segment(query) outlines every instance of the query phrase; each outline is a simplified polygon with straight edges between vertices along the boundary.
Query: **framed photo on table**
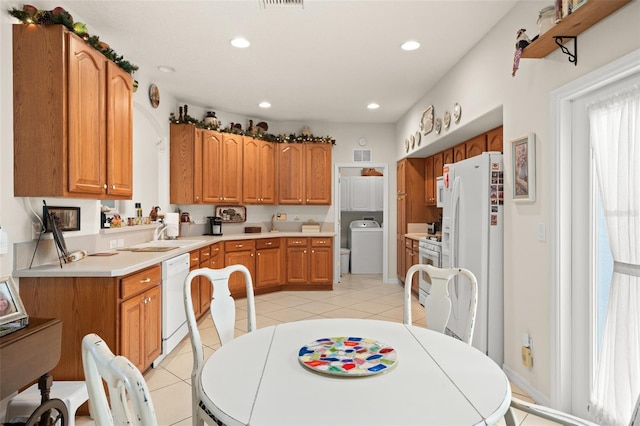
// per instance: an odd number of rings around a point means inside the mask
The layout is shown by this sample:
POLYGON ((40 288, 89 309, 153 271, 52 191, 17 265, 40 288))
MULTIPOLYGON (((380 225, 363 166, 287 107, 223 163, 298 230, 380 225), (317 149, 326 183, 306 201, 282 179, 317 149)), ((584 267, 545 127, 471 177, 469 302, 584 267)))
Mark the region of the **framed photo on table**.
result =
POLYGON ((13 282, 11 276, 5 276, 0 279, 0 336, 16 331, 28 325, 28 316, 13 282))
POLYGON ((515 202, 535 202, 535 184, 536 180, 535 173, 535 133, 530 134, 511 140, 512 188, 513 188, 512 197, 515 202))

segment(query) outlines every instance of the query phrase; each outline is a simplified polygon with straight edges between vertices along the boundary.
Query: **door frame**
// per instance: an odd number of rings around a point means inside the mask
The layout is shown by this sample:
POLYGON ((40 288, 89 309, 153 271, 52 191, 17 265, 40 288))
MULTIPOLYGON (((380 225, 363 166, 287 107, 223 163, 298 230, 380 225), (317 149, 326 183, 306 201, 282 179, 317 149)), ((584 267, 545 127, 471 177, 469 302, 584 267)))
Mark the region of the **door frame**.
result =
POLYGON ((370 168, 383 169, 383 221, 382 225, 383 231, 383 273, 382 275, 384 283, 389 283, 389 246, 388 242, 389 230, 389 187, 388 164, 384 163, 371 163, 354 162, 350 163, 334 163, 334 203, 334 219, 336 234, 336 244, 334 244, 334 276, 334 283, 340 283, 340 238, 342 226, 340 219, 341 209, 340 202, 341 198, 340 171, 341 168, 361 168, 365 166, 370 168))
POLYGON ((572 210, 571 199, 572 192, 571 147, 573 118, 572 117, 572 101, 576 99, 640 72, 640 50, 636 50, 573 81, 551 92, 550 125, 550 133, 554 148, 550 150, 551 160, 551 182, 555 183, 551 186, 551 235, 556 237, 551 245, 551 352, 550 380, 551 386, 551 406, 564 411, 572 412, 572 379, 571 374, 572 354, 571 309, 567 309, 571 304, 571 285, 566 284, 572 282, 571 266, 572 244, 571 226, 572 210))

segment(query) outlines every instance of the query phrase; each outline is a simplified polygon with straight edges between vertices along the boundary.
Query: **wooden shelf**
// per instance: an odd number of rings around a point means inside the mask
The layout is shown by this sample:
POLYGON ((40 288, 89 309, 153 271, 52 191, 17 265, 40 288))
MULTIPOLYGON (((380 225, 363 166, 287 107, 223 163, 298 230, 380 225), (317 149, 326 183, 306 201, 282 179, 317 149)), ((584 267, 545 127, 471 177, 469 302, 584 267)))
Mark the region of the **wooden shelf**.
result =
POLYGON ((576 37, 583 32, 617 10, 632 0, 589 0, 571 14, 566 17, 560 22, 551 28, 523 50, 521 58, 543 58, 559 47, 555 41, 555 37, 565 36, 566 37, 576 37))

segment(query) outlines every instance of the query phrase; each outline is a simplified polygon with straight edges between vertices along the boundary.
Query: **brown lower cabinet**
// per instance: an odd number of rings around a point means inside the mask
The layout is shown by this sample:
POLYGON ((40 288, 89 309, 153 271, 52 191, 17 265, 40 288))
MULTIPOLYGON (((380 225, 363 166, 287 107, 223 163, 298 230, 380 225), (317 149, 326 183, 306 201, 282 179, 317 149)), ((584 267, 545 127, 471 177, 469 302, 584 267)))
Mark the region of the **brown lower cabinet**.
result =
POLYGON ((55 380, 85 380, 82 366, 81 341, 86 334, 95 333, 101 337, 115 354, 127 356, 142 372, 148 369, 161 352, 161 317, 162 313, 161 292, 161 266, 158 264, 123 277, 20 277, 20 296, 26 310, 31 317, 50 318, 59 318, 62 322, 62 342, 60 362, 51 372, 55 380))
POLYGON ((283 282, 284 275, 283 270, 284 257, 280 242, 280 238, 269 238, 265 239, 259 239, 255 241, 256 247, 256 255, 255 259, 256 271, 254 285, 256 289, 261 289, 273 287, 279 287, 283 282))
POLYGON ((306 288, 310 290, 310 286, 319 285, 331 284, 333 280, 333 261, 332 238, 310 237, 312 238, 286 238, 286 283, 288 289, 306 288))
MULTIPOLYGON (((255 240, 234 240, 234 241, 224 241, 224 250, 225 266, 236 264, 242 264, 248 269, 254 282, 256 277, 255 256, 255 240)), ((244 277, 241 273, 237 272, 230 275, 229 286, 231 292, 234 297, 246 297, 246 285, 244 277)))

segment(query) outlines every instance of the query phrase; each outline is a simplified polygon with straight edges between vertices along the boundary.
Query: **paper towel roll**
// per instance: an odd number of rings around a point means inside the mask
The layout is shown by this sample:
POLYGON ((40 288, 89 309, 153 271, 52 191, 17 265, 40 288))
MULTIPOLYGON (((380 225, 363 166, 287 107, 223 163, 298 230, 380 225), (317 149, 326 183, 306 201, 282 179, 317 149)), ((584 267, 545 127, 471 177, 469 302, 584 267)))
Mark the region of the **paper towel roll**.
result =
POLYGON ((167 213, 165 214, 164 223, 167 224, 173 224, 177 225, 179 222, 179 214, 177 213, 167 213))
POLYGON ((167 228, 165 232, 167 237, 171 239, 178 237, 179 233, 179 213, 167 213, 166 212, 164 222, 167 228))

